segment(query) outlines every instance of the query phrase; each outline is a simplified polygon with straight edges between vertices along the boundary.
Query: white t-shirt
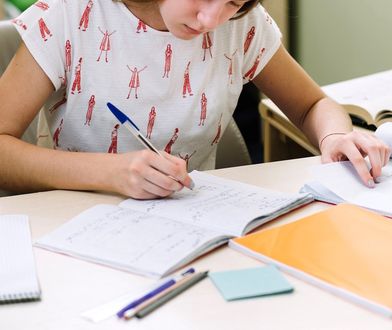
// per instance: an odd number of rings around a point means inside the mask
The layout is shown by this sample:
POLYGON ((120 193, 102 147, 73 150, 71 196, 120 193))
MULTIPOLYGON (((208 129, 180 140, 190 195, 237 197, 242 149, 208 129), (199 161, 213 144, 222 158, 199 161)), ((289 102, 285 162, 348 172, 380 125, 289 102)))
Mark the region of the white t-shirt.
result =
POLYGON ((280 46, 281 32, 262 6, 258 6, 241 19, 231 20, 213 31, 190 40, 177 39, 170 33, 155 30, 143 23, 129 11, 123 3, 106 0, 48 0, 38 2, 13 21, 31 53, 55 86, 55 92, 47 104, 45 113, 56 148, 69 151, 122 153, 145 148, 117 121, 106 105, 109 101, 128 115, 155 147, 187 160, 189 169, 212 169, 215 164, 216 145, 231 118, 243 85, 259 73, 280 46))

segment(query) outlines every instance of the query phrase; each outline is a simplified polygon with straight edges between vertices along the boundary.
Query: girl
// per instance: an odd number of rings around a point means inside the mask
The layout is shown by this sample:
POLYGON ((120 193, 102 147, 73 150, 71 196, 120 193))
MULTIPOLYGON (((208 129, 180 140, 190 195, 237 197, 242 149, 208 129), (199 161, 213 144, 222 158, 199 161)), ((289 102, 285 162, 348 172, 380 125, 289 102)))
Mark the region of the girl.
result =
POLYGON ((389 157, 390 152, 387 146, 371 135, 352 131, 350 119, 342 108, 324 95, 320 89, 289 55, 280 43, 280 30, 256 0, 128 0, 121 1, 103 0, 45 0, 45 6, 34 5, 17 18, 27 29, 15 24, 24 41, 0 82, 0 153, 3 161, 0 170, 0 187, 7 190, 32 191, 51 189, 107 190, 140 199, 163 197, 193 184, 187 173, 185 160, 173 155, 194 154, 188 162, 189 169, 204 170, 214 168, 216 145, 231 117, 243 85, 250 80, 277 104, 294 123, 321 149, 323 162, 351 159, 364 183, 371 188, 389 157), (146 135, 151 107, 156 111, 153 129, 149 134, 152 143, 160 149, 170 145, 163 157, 142 148, 129 132, 118 126, 116 133, 116 148, 111 148, 113 127, 118 123, 105 106, 110 100, 128 115, 146 135), (55 138, 55 148, 47 149, 22 142, 19 138, 45 102, 48 109, 65 97, 66 101, 54 112, 44 111, 51 133, 55 138), (130 67, 136 72, 137 97, 129 97, 130 67), (105 61, 96 61, 102 51, 102 31, 109 31, 107 52, 105 61), (92 95, 95 95, 94 115, 89 125, 85 125, 85 113, 92 95), (207 100, 203 125, 199 125, 200 119, 200 105, 204 96, 207 100), (373 170, 370 174, 363 157, 368 155, 373 170), (171 51, 169 68, 166 64, 168 47, 171 51), (225 54, 233 54, 231 61, 227 61, 225 54), (171 71, 162 77, 162 69, 171 71), (141 24, 144 28, 142 34, 138 28, 141 24))

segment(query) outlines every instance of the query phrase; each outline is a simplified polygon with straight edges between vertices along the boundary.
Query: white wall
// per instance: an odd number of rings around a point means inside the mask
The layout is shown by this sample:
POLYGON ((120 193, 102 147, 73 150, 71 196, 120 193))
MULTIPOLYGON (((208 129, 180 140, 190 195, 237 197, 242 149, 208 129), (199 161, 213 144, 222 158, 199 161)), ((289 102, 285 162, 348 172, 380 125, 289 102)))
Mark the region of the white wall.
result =
POLYGON ((320 84, 326 84, 392 68, 392 0, 297 0, 297 15, 295 19, 297 32, 296 37, 296 58, 311 76, 320 84))

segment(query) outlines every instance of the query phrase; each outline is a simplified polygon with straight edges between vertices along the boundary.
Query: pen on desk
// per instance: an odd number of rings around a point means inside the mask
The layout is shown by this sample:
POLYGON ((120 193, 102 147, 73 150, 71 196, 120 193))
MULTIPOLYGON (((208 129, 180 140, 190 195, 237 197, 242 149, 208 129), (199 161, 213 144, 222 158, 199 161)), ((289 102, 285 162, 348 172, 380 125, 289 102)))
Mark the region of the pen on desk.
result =
POLYGON ((190 268, 184 272, 180 275, 172 278, 166 281, 162 284, 139 298, 133 301, 121 309, 117 314, 118 317, 121 318, 124 316, 125 312, 134 308, 138 306, 163 291, 172 286, 177 282, 183 278, 195 272, 194 268, 190 268))
MULTIPOLYGON (((163 157, 161 153, 153 146, 151 142, 146 139, 141 133, 139 129, 133 121, 125 114, 115 106, 111 103, 109 102, 108 101, 107 106, 109 109, 113 114, 120 122, 123 126, 127 128, 144 146, 154 152, 163 157)), ((192 190, 194 186, 194 184, 192 180, 191 179, 191 184, 188 188, 192 190)), ((177 179, 173 178, 174 180, 178 181, 177 179)))
POLYGON ((136 307, 128 310, 122 315, 125 320, 129 320, 133 317, 140 311, 147 307, 149 304, 153 303, 177 288, 182 285, 191 278, 189 277, 191 276, 184 276, 173 285, 170 286, 166 289, 155 295, 151 298, 142 303, 136 307))
POLYGON ((168 290, 167 294, 162 295, 160 298, 148 304, 145 308, 139 310, 134 314, 138 318, 142 318, 146 316, 156 309, 158 308, 187 289, 191 287, 203 279, 207 277, 208 271, 197 273, 191 275, 186 278, 180 283, 179 283, 177 287, 172 290, 168 290))

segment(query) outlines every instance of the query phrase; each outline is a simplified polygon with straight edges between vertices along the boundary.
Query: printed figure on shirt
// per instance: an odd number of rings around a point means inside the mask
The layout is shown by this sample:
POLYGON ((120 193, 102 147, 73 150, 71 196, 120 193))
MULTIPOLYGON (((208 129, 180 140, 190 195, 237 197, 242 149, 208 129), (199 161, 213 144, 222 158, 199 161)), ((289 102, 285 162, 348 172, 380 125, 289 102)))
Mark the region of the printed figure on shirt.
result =
POLYGON ((70 40, 66 40, 65 49, 65 68, 66 72, 70 72, 71 70, 71 45, 70 40))
POLYGON ((209 32, 205 32, 207 33, 203 33, 203 35, 202 48, 204 52, 203 57, 203 61, 205 61, 206 57, 207 49, 209 53, 211 58, 212 58, 212 51, 211 53, 212 42, 210 37, 209 32))
POLYGON ((170 140, 167 144, 164 150, 166 152, 169 154, 171 154, 171 149, 173 145, 176 141, 178 138, 179 134, 179 129, 177 128, 175 128, 174 132, 170 140))
POLYGON ((155 122, 156 114, 156 110, 154 106, 153 106, 150 111, 149 116, 147 128, 147 138, 151 139, 151 137, 153 129, 155 122))
POLYGON ((248 78, 248 80, 252 80, 259 64, 260 60, 261 57, 265 50, 265 48, 262 48, 260 52, 257 56, 255 61, 253 65, 245 74, 243 78, 245 79, 248 78))
POLYGON ((127 64, 127 68, 132 72, 131 78, 129 84, 129 92, 127 98, 128 100, 130 97, 130 95, 133 89, 135 89, 135 96, 136 100, 138 98, 138 94, 137 93, 140 86, 140 82, 139 73, 146 69, 148 67, 146 66, 145 66, 140 70, 139 71, 136 66, 132 70, 127 64))
POLYGON ((215 137, 211 143, 211 147, 214 144, 218 144, 221 134, 221 125, 222 113, 219 120, 217 132, 215 137))
POLYGON ((246 54, 255 35, 255 26, 252 26, 248 32, 244 43, 244 54, 246 54))
POLYGON ((37 1, 35 4, 35 6, 43 10, 44 11, 48 10, 49 9, 49 5, 46 3, 42 1, 37 1))
POLYGON ((79 58, 78 64, 76 65, 75 70, 75 77, 72 86, 71 90, 71 94, 74 94, 76 88, 78 91, 78 93, 81 93, 81 70, 82 58, 79 58))
POLYGON ((273 21, 271 17, 268 13, 266 9, 264 8, 265 15, 266 17, 266 21, 270 24, 272 25, 273 21))
POLYGON ((196 150, 191 153, 193 154, 188 155, 190 154, 185 154, 185 156, 182 156, 180 153, 178 154, 181 159, 185 160, 186 164, 186 168, 188 169, 189 165, 189 161, 192 156, 196 153, 196 150))
POLYGON ((62 98, 62 99, 57 102, 52 106, 48 110, 50 114, 53 114, 59 107, 67 102, 67 95, 65 91, 62 98))
POLYGON ((97 61, 101 61, 100 60, 102 53, 103 52, 105 52, 105 62, 108 62, 108 58, 107 57, 108 53, 111 49, 110 36, 116 32, 115 30, 109 34, 107 29, 105 32, 102 31, 100 27, 98 27, 99 31, 103 34, 103 37, 100 46, 100 53, 98 59, 97 57, 97 61))
POLYGON ((231 85, 233 82, 232 78, 233 74, 233 59, 237 51, 238 50, 234 51, 231 55, 231 57, 230 57, 225 54, 224 55, 230 62, 229 61, 228 76, 228 80, 231 85))
POLYGON ((59 78, 61 83, 61 87, 66 87, 67 85, 67 76, 66 72, 64 72, 64 76, 59 76, 59 78))
POLYGON ((184 74, 183 90, 182 95, 183 93, 183 98, 185 98, 187 93, 190 95, 188 96, 193 96, 193 95, 190 82, 190 75, 189 71, 190 65, 191 62, 189 61, 186 67, 184 74))
POLYGON ((90 126, 93 112, 96 101, 95 103, 95 95, 91 95, 91 96, 88 103, 88 109, 86 113, 86 120, 84 124, 90 126))
POLYGON ((207 99, 205 94, 203 91, 201 98, 201 106, 200 119, 198 127, 199 126, 204 126, 205 121, 207 114, 207 99))
POLYGON ((39 22, 39 28, 42 39, 46 42, 48 40, 47 37, 47 36, 52 37, 52 34, 47 26, 45 22, 41 17, 38 22, 39 22))
POLYGON ((120 126, 119 124, 116 124, 113 129, 111 133, 111 143, 109 147, 108 152, 109 153, 117 154, 118 135, 118 130, 120 126))
POLYGON ((172 52, 171 44, 167 44, 166 50, 165 53, 165 58, 164 71, 163 78, 169 78, 169 73, 171 68, 172 52))
POLYGON ((12 19, 12 22, 17 25, 21 27, 23 30, 27 30, 27 25, 23 23, 24 22, 20 19, 12 19))
POLYGON ((82 31, 86 31, 88 27, 89 23, 89 19, 92 7, 93 7, 93 1, 91 0, 89 0, 83 13, 80 20, 78 29, 79 28, 80 30, 82 27, 82 31))
POLYGON ((60 122, 60 124, 55 131, 53 135, 54 148, 60 147, 59 146, 59 139, 61 131, 63 128, 63 117, 60 122))
POLYGON ((136 33, 140 33, 141 30, 143 30, 143 32, 147 32, 147 28, 145 23, 141 20, 139 19, 136 31, 136 33))

